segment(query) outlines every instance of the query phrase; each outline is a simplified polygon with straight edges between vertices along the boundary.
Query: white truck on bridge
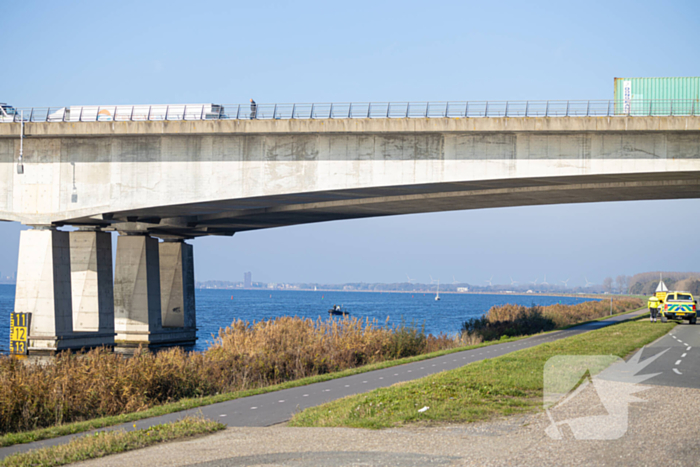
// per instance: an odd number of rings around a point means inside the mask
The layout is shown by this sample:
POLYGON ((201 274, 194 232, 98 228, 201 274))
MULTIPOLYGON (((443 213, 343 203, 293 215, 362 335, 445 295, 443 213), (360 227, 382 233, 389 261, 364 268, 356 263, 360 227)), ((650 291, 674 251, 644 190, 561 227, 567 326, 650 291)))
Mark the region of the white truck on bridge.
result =
POLYGON ((190 120, 220 119, 224 112, 224 107, 216 104, 165 104, 163 105, 111 105, 89 106, 73 106, 61 108, 51 113, 48 118, 49 121, 64 121, 68 122, 89 121, 135 121, 190 120))

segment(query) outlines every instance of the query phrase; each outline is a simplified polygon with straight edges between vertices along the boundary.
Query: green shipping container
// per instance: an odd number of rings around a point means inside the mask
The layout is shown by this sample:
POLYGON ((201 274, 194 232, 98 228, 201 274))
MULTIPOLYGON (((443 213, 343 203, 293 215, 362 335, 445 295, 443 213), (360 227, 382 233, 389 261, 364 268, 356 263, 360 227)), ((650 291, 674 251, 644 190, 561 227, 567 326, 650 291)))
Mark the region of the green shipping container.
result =
POLYGON ((700 77, 670 77, 666 78, 614 78, 615 115, 632 115, 636 116, 653 115, 661 116, 676 115, 682 116, 693 115, 700 115, 700 77))

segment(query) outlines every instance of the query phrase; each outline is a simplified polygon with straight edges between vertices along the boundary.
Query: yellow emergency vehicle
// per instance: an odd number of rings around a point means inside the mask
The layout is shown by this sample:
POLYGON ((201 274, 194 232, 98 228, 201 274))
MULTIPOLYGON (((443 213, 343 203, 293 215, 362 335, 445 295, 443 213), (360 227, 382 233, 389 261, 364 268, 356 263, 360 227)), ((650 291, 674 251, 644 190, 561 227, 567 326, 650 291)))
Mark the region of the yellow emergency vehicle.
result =
POLYGON ((662 322, 667 322, 669 319, 674 320, 686 320, 691 324, 696 324, 697 316, 697 302, 690 292, 680 291, 669 291, 664 283, 661 279, 654 295, 648 299, 648 306, 652 315, 652 322, 654 314, 652 310, 654 307, 659 312, 662 322))
POLYGON ((697 303, 690 292, 678 291, 674 291, 672 292, 668 292, 665 298, 662 310, 662 314, 661 321, 665 322, 670 319, 675 320, 688 320, 689 324, 696 324, 697 316, 696 307, 697 303))

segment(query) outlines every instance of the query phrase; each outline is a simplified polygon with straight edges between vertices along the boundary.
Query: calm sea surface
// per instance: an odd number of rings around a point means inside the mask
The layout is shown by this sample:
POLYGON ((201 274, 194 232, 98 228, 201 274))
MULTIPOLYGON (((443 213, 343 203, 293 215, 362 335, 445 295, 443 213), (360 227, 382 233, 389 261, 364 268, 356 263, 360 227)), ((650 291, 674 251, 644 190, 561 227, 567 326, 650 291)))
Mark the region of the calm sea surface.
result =
MULTIPOLYGON (((425 325, 426 332, 435 334, 442 333, 452 334, 458 332, 464 320, 484 314, 491 306, 512 303, 524 305, 577 304, 591 299, 572 297, 553 297, 522 295, 492 295, 444 294, 437 303, 434 299, 434 294, 334 292, 196 289, 198 340, 194 350, 205 350, 221 328, 229 325, 236 319, 255 321, 281 316, 295 316, 328 319, 327 310, 334 304, 343 305, 354 317, 376 319, 383 326, 388 316, 390 324, 400 324, 403 319, 408 324, 425 325)), ((6 352, 9 346, 9 321, 14 302, 14 285, 0 285, 0 351, 6 352)))

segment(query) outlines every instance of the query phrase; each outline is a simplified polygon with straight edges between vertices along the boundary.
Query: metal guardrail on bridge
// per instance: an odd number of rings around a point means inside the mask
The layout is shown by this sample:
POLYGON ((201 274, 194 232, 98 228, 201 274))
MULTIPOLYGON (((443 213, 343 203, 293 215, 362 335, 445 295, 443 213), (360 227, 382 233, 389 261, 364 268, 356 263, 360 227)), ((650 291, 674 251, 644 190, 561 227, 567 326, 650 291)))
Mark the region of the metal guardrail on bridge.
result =
POLYGON ((256 119, 260 120, 317 119, 404 118, 438 118, 547 117, 676 116, 700 116, 700 100, 637 100, 625 101, 603 100, 554 100, 549 101, 490 101, 381 103, 377 102, 359 103, 268 104, 196 105, 85 106, 11 109, 16 114, 0 115, 0 122, 19 122, 23 116, 25 122, 132 121, 232 120, 256 119))

